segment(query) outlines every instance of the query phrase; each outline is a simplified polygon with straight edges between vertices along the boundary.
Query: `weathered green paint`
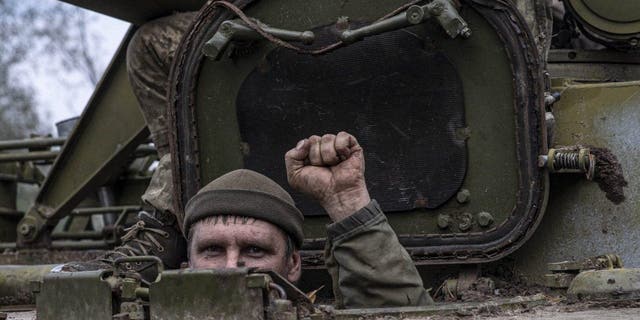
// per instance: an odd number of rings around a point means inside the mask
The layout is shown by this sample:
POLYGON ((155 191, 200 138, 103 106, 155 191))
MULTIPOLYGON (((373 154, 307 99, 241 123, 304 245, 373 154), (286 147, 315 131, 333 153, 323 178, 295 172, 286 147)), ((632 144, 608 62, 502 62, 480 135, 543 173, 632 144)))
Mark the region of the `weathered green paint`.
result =
POLYGON ((53 160, 58 156, 58 152, 52 151, 35 151, 31 152, 22 152, 4 153, 0 154, 0 162, 16 162, 22 161, 45 160, 53 160))
POLYGON ((247 281, 247 269, 206 269, 202 270, 184 269, 183 270, 167 271, 162 273, 160 281, 152 284, 149 291, 150 307, 151 320, 181 319, 263 319, 264 312, 262 288, 249 288, 247 281))
MULTIPOLYGON (((390 222, 399 234, 458 233, 457 223, 450 230, 442 230, 437 227, 437 217, 439 213, 448 213, 455 219, 464 212, 477 213, 483 211, 492 212, 496 226, 509 217, 514 206, 518 167, 515 148, 515 121, 512 90, 513 86, 511 72, 505 52, 495 32, 475 11, 468 8, 461 13, 473 31, 473 36, 466 40, 449 38, 438 24, 432 21, 411 30, 420 36, 428 34, 430 50, 442 50, 452 61, 463 80, 467 124, 471 131, 468 143, 469 163, 463 188, 470 190, 473 200, 466 204, 459 204, 453 199, 437 210, 418 210, 388 215, 390 222)), ((200 158, 201 181, 203 185, 224 173, 243 166, 242 151, 235 107, 235 100, 240 84, 274 46, 263 43, 256 52, 242 59, 204 62, 198 82, 196 112, 200 158)), ((352 21, 372 21, 401 5, 404 1, 384 0, 371 7, 367 1, 308 3, 295 1, 280 0, 267 2, 257 2, 247 9, 247 14, 275 27, 293 30, 308 30, 317 26, 335 23, 336 17, 349 16, 352 21), (313 12, 317 14, 310 15, 301 13, 313 12)), ((305 232, 308 238, 324 237, 324 227, 328 222, 327 217, 306 217, 305 232)), ((471 232, 484 231, 475 222, 471 232)), ((302 137, 291 137, 291 146, 302 137)))
MULTIPOLYGON (((577 260, 608 253, 617 253, 628 267, 640 267, 640 258, 638 246, 640 242, 640 215, 640 199, 640 167, 637 160, 640 149, 640 82, 590 84, 568 83, 553 89, 562 92, 562 99, 553 106, 556 119, 556 145, 590 145, 608 148, 618 157, 629 185, 624 189, 628 199, 620 205, 615 205, 606 199, 604 194, 595 183, 587 181, 580 175, 562 175, 552 177, 550 197, 547 212, 535 234, 515 255, 518 270, 532 280, 539 283, 548 263, 567 260, 577 260)), ((565 81, 555 81, 557 85, 565 81)))
POLYGON ((79 121, 61 152, 61 154, 51 170, 51 174, 47 178, 36 201, 60 211, 60 207, 74 207, 68 203, 81 189, 91 182, 98 185, 114 174, 110 172, 107 177, 95 182, 92 181, 117 153, 128 146, 134 149, 146 138, 146 124, 138 107, 137 101, 130 87, 126 70, 125 57, 126 40, 116 56, 105 76, 99 85, 101 89, 94 93, 79 121))
POLYGON ((582 299, 610 299, 614 298, 623 299, 635 299, 640 297, 640 269, 635 268, 629 269, 623 269, 596 270, 584 271, 577 275, 571 283, 567 292, 570 297, 582 299))
MULTIPOLYGON (((184 269, 164 272, 158 280, 148 290, 139 287, 134 279, 111 276, 104 271, 72 272, 57 272, 31 277, 38 283, 30 283, 27 287, 38 292, 36 308, 38 319, 110 319, 112 314, 124 311, 118 310, 119 302, 141 297, 148 298, 150 319, 262 319, 267 315, 274 315, 283 307, 288 310, 291 301, 274 299, 274 295, 268 297, 264 294, 270 290, 267 285, 271 280, 266 274, 249 275, 245 269, 201 270, 184 269)), ((487 310, 494 312, 507 312, 512 309, 527 308, 544 305, 549 303, 543 294, 526 297, 519 297, 482 302, 451 303, 417 307, 403 307, 337 310, 330 306, 311 308, 304 303, 297 306, 308 311, 310 319, 373 319, 393 317, 395 319, 428 319, 434 316, 451 316, 481 313, 487 310)), ((16 271, 24 271, 33 267, 17 266, 16 271)), ((46 272, 51 266, 36 266, 46 272)), ((290 313, 286 319, 299 319, 290 313)))
POLYGON ((45 276, 36 299, 36 307, 38 319, 56 320, 81 319, 104 320, 111 320, 113 312, 112 290, 109 284, 102 279, 105 271, 89 271, 85 272, 64 272, 50 273, 45 276))
MULTIPOLYGON (((90 100, 77 125, 69 137, 36 198, 36 203, 29 211, 19 227, 30 223, 36 226, 36 234, 45 225, 53 225, 58 219, 67 214, 84 198, 98 187, 105 184, 114 176, 118 174, 136 148, 148 135, 148 130, 128 80, 125 61, 126 47, 132 33, 130 30, 108 69, 90 100)), ((30 240, 28 237, 21 240, 30 240)))
POLYGON ((640 79, 640 55, 636 52, 625 52, 614 50, 550 50, 548 54, 548 70, 549 74, 556 78, 559 77, 581 81, 595 83, 633 81, 640 79))
POLYGON ((35 298, 31 290, 32 290, 31 281, 42 281, 44 277, 55 265, 37 265, 33 266, 17 265, 4 265, 0 267, 0 305, 10 305, 31 304, 35 304, 35 298))
POLYGON ((65 138, 33 138, 35 139, 10 140, 0 141, 0 150, 18 149, 31 148, 48 148, 52 146, 58 146, 63 145, 66 140, 65 138))
POLYGON ((615 35, 628 35, 636 33, 640 33, 640 2, 636 1, 628 1, 620 0, 616 1, 606 0, 567 0, 571 5, 581 18, 586 22, 596 28, 605 32, 615 35))

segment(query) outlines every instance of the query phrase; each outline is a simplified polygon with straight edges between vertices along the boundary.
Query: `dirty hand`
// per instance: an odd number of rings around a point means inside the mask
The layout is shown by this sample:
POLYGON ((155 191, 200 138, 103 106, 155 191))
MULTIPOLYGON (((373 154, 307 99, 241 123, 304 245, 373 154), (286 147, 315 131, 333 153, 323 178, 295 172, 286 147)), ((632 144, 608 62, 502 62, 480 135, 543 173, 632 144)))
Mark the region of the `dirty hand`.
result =
POLYGON ((345 132, 341 132, 336 135, 326 134, 321 137, 314 135, 306 139, 301 140, 296 146, 285 154, 285 161, 288 181, 291 187, 312 197, 320 203, 334 221, 342 220, 368 204, 370 200, 364 177, 365 167, 363 149, 358 143, 355 137, 345 132))

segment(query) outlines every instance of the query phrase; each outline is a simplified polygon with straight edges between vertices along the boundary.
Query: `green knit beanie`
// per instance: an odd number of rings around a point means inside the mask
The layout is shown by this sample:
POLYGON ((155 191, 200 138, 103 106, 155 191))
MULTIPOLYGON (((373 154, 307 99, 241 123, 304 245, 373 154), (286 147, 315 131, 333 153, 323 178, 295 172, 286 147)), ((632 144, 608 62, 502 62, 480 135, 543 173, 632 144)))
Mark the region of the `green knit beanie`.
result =
POLYGON ((299 248, 304 240, 303 227, 304 218, 301 212, 297 209, 293 200, 287 192, 275 182, 262 174, 246 169, 240 169, 228 173, 214 180, 201 189, 188 202, 185 209, 184 228, 184 234, 188 236, 191 225, 207 217, 219 215, 233 215, 250 217, 269 222, 277 226, 290 235, 299 248))

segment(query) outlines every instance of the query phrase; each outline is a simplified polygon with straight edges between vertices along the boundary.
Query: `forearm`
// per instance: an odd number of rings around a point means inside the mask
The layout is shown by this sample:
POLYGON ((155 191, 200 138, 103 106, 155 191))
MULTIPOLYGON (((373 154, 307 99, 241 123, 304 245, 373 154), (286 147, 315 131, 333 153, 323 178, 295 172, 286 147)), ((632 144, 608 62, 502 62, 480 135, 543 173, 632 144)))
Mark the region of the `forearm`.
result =
POLYGON ((396 236, 376 202, 372 202, 359 211, 328 227, 328 240, 326 250, 327 260, 327 267, 333 279, 336 302, 337 307, 345 308, 408 306, 425 305, 433 302, 423 287, 422 281, 409 255, 399 242, 396 236))

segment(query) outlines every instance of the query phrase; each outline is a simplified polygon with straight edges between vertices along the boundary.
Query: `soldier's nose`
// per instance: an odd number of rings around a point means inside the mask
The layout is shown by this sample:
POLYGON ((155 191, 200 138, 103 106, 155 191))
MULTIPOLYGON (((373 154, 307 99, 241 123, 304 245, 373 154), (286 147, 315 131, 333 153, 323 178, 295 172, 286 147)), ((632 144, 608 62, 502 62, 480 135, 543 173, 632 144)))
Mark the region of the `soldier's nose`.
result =
POLYGON ((238 268, 240 264, 244 264, 243 262, 239 260, 239 255, 235 253, 231 252, 232 253, 228 253, 226 263, 225 268, 238 268))

